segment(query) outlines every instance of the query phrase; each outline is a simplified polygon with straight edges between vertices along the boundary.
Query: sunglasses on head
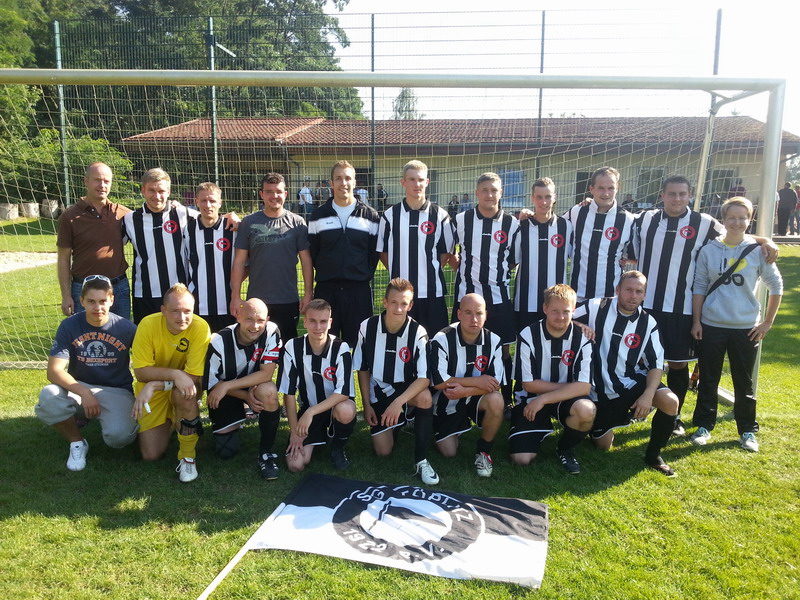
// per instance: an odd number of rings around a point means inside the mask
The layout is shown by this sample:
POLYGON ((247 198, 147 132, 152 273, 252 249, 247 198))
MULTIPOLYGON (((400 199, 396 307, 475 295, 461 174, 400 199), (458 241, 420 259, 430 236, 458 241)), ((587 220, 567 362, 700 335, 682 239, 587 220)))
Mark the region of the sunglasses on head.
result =
POLYGON ((109 278, 105 276, 101 275, 90 275, 85 278, 83 282, 83 286, 85 286, 88 282, 96 280, 99 280, 104 281, 110 284, 111 284, 111 282, 109 278))

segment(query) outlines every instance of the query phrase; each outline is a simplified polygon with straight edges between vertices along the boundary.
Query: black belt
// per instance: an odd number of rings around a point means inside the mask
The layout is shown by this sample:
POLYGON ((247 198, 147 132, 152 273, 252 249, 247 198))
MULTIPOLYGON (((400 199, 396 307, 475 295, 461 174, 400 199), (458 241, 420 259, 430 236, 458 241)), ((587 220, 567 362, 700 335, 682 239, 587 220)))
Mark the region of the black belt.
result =
MULTIPOLYGON (((112 286, 126 279, 126 273, 114 278, 109 278, 110 283, 112 286)), ((79 278, 72 276, 72 283, 83 283, 85 278, 79 278)))

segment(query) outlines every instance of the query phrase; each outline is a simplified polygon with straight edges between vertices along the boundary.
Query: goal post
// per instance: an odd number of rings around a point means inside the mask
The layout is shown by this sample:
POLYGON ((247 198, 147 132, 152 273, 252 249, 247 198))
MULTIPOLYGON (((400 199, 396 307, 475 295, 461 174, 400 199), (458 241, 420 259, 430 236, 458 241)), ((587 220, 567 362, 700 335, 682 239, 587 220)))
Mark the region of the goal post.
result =
MULTIPOLYGON (((768 106, 763 151, 763 162, 760 193, 763 203, 762 217, 758 223, 758 235, 769 236, 773 225, 774 200, 779 168, 785 83, 783 79, 759 79, 710 76, 704 77, 590 76, 542 74, 522 75, 499 75, 451 73, 372 72, 314 71, 296 72, 274 71, 141 70, 89 69, 0 69, 0 84, 51 85, 95 85, 126 86, 143 85, 198 86, 331 87, 490 88, 618 90, 625 89, 654 90, 695 90, 726 98, 722 91, 737 90, 742 94, 726 100, 730 101, 760 93, 768 93, 768 106)), ((704 143, 710 143, 714 128, 709 128, 704 143)), ((713 106, 708 120, 712 123, 716 113, 713 106)), ((704 169, 699 170, 704 178, 704 169)))
MULTIPOLYGON (((491 90, 507 96, 514 90, 581 90, 590 105, 594 94, 606 90, 625 92, 647 90, 657 93, 687 92, 707 94, 710 109, 692 118, 706 126, 697 140, 663 144, 670 147, 658 154, 660 126, 670 119, 648 123, 648 142, 631 142, 626 154, 615 154, 637 180, 630 189, 652 197, 662 177, 678 170, 696 178, 698 200, 705 194, 712 171, 710 160, 725 120, 737 117, 715 117, 720 106, 754 95, 767 95, 766 118, 759 126, 759 138, 723 147, 724 161, 738 152, 745 155, 754 193, 761 200, 757 232, 767 238, 771 233, 783 138, 782 126, 785 80, 718 77, 593 76, 558 74, 467 74, 460 72, 384 71, 379 72, 333 71, 155 70, 73 69, 0 69, 0 91, 7 95, 23 85, 43 95, 51 86, 108 90, 123 96, 127 90, 147 85, 167 89, 196 89, 195 102, 183 102, 170 116, 176 126, 130 129, 126 115, 114 112, 114 96, 104 105, 88 96, 82 104, 52 102, 48 127, 38 123, 27 128, 41 137, 34 149, 62 147, 50 159, 27 166, 25 189, 0 172, 0 203, 23 202, 52 180, 78 198, 85 165, 80 161, 100 151, 113 151, 118 167, 130 174, 128 181, 115 180, 115 193, 132 205, 138 202, 134 182, 143 161, 140 149, 166 143, 157 156, 185 166, 183 190, 214 175, 209 150, 203 157, 204 164, 192 165, 199 142, 176 138, 170 142, 162 135, 191 126, 193 131, 211 131, 203 88, 215 87, 232 93, 238 89, 323 88, 410 89, 491 90), (118 127, 107 139, 93 140, 69 136, 70 126, 87 115, 105 127, 118 127)), ((542 176, 557 172, 560 203, 578 197, 581 172, 605 164, 606 151, 582 138, 564 139, 544 149, 536 146, 542 123, 557 122, 564 131, 592 118, 577 116, 537 118, 533 107, 528 118, 500 119, 514 141, 491 142, 492 129, 499 120, 489 113, 470 120, 471 130, 454 141, 413 143, 414 127, 447 127, 447 109, 432 120, 380 122, 411 144, 406 152, 381 141, 381 165, 375 170, 375 119, 340 121, 320 116, 292 117, 265 115, 260 121, 292 121, 292 135, 314 127, 325 127, 335 152, 337 134, 347 134, 349 141, 341 143, 341 158, 362 160, 369 184, 392 181, 392 202, 403 196, 398 182, 404 160, 416 158, 438 162, 439 177, 437 193, 441 205, 458 192, 474 190, 476 174, 496 167, 508 185, 505 197, 527 203, 530 181, 541 164, 542 176), (370 126, 372 130, 373 155, 369 166, 370 126)), ((27 308, 5 307, 0 319, 0 366, 42 365, 60 316, 58 298, 48 298, 57 279, 54 265, 32 277, 0 275, 6 297, 32 303, 27 308)), ((299 180, 317 182, 333 161, 311 141, 294 156, 282 139, 267 148, 241 137, 233 140, 220 139, 220 152, 228 152, 230 163, 245 155, 252 165, 274 163, 293 171, 292 193, 299 180)), ((6 140, 6 155, 13 155, 27 140, 0 99, 0 139, 6 140)), ((8 232, 24 231, 35 237, 55 231, 33 220, 9 227, 8 232)), ((239 196, 255 199, 255 167, 236 175, 251 188, 239 196)), ((217 129, 231 131, 246 119, 219 115, 217 129)), ((146 110, 174 110, 167 100, 146 110)), ((5 243, 1 251, 26 250, 17 244, 5 243)), ((716 168, 730 178, 736 169, 716 168)), ((465 100, 453 91, 452 100, 465 100)), ((42 246, 31 246, 31 251, 43 251, 42 246)), ((376 280, 376 290, 386 282, 376 280)), ((603 122, 596 127, 602 136, 603 122)))

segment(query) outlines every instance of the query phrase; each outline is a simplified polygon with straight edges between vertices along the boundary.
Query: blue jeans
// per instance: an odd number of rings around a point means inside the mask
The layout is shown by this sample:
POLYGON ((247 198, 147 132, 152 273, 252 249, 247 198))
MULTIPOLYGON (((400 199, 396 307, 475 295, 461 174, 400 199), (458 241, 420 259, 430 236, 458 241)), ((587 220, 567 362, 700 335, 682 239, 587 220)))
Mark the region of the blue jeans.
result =
MULTIPOLYGON (((111 312, 130 320, 131 303, 130 296, 130 286, 128 278, 125 277, 113 285, 114 301, 111 312)), ((75 304, 75 313, 80 312, 82 309, 80 302, 80 298, 82 287, 82 282, 73 282, 71 290, 73 300, 75 304)))

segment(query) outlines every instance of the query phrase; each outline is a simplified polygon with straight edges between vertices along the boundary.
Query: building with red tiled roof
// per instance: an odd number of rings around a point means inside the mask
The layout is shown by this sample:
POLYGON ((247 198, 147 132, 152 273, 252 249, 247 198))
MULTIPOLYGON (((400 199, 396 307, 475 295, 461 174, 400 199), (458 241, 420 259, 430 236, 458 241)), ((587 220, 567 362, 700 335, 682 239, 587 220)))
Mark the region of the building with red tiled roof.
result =
MULTIPOLYGON (((277 171, 286 175, 292 189, 302 187, 304 181, 326 180, 330 165, 341 158, 353 162, 361 184, 372 190, 381 181, 394 202, 403 197, 399 182, 403 163, 413 158, 425 161, 431 170, 430 196, 445 205, 453 194, 471 193, 478 174, 491 169, 503 177, 506 206, 525 205, 532 180, 545 175, 556 181, 562 209, 584 195, 589 172, 607 163, 620 169, 622 176, 621 199, 652 203, 662 178, 675 172, 696 180, 707 119, 703 117, 649 117, 510 119, 398 120, 332 120, 317 118, 219 118, 217 134, 221 182, 229 197, 249 198, 264 172, 277 171)), ((765 124, 750 117, 733 116, 716 118, 706 198, 726 193, 735 178, 741 178, 748 189, 758 190, 765 124)), ((213 167, 210 119, 198 119, 128 137, 121 141, 126 154, 144 166, 180 164, 179 172, 196 174, 197 180, 208 179, 213 167)), ((800 153, 800 136, 783 133, 782 155, 800 153)))

